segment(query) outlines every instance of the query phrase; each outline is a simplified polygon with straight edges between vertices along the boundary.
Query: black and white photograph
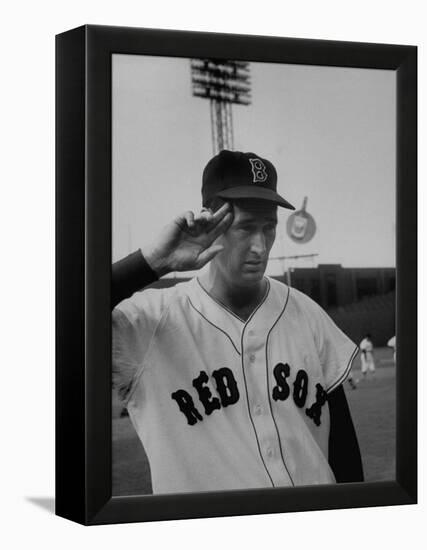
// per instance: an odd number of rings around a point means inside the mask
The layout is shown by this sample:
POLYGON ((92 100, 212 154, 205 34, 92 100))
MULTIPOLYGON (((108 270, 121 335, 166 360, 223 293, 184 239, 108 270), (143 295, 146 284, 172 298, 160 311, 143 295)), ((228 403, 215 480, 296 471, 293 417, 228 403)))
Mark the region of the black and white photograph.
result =
POLYGON ((279 2, 168 0, 154 2, 75 0, 71 3, 25 0, 3 6, 1 114, 2 128, 2 368, 2 548, 72 550, 93 547, 116 550, 138 547, 180 550, 350 549, 418 547, 425 536, 426 488, 426 380, 425 296, 425 110, 417 106, 426 89, 426 37, 423 4, 415 0, 397 3, 382 0, 279 2))
POLYGON ((112 496, 177 494, 388 481, 396 479, 396 298, 396 70, 244 61, 234 59, 113 54, 111 63, 112 277, 112 496))

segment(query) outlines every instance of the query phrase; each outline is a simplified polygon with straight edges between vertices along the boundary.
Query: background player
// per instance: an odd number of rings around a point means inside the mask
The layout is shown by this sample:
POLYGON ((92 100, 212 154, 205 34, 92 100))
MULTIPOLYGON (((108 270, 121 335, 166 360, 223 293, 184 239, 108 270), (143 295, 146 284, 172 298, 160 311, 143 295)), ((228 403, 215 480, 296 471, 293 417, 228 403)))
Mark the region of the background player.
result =
POLYGON ((360 343, 359 347, 361 352, 361 371, 364 378, 366 378, 368 371, 375 375, 374 347, 372 341, 371 334, 368 333, 363 339, 360 343))
POLYGON ((113 305, 167 272, 199 269, 208 264, 195 279, 168 289, 143 291, 120 303, 113 313, 113 364, 115 383, 127 404, 132 422, 149 458, 154 492, 175 492, 301 485, 363 480, 359 448, 342 386, 357 349, 320 308, 305 295, 264 275, 277 224, 277 207, 294 208, 276 192, 277 175, 272 163, 254 154, 223 151, 208 163, 204 171, 202 193, 205 209, 198 215, 188 212, 172 221, 154 242, 113 266, 113 305))
POLYGON ((392 348, 393 350, 393 359, 395 363, 396 361, 396 336, 394 336, 390 338, 387 343, 387 346, 392 348))

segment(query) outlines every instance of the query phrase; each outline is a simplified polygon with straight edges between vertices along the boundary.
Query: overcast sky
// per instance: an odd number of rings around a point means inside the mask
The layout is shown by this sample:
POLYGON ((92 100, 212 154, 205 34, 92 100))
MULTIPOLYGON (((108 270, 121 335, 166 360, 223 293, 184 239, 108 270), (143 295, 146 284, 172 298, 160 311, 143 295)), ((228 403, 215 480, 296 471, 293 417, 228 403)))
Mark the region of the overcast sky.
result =
MULTIPOLYGON (((322 263, 337 263, 347 267, 395 267, 395 71, 257 63, 250 63, 252 104, 248 106, 233 106, 234 149, 254 152, 272 161, 278 171, 278 192, 300 209, 304 196, 308 197, 307 211, 316 219, 317 231, 313 239, 305 244, 294 243, 286 234, 286 221, 291 211, 280 209, 278 235, 271 255, 319 254, 314 260, 289 260, 288 265, 295 267, 309 267, 322 263)), ((141 56, 113 55, 113 260, 117 259, 138 248, 158 233, 161 227, 182 211, 200 208, 201 173, 212 154, 209 100, 192 97, 189 59, 141 56)), ((267 272, 273 274, 281 273, 281 264, 271 260, 267 272)))

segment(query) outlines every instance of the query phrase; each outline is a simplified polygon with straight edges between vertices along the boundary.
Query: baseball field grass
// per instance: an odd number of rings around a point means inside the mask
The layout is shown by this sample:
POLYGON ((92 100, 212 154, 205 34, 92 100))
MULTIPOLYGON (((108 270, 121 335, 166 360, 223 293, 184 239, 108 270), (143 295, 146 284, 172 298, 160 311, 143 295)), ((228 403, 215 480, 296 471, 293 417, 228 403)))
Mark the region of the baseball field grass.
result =
MULTIPOLYGON (((375 349, 376 371, 374 377, 370 372, 365 380, 360 373, 360 357, 355 358, 352 370, 353 379, 358 379, 357 388, 353 390, 347 381, 344 386, 359 440, 366 481, 378 481, 395 479, 395 410, 396 401, 395 388, 395 368, 391 350, 387 348, 375 349)), ((136 435, 128 417, 120 417, 121 406, 114 397, 112 426, 113 438, 112 446, 113 460, 113 495, 128 495, 147 494, 152 493, 149 464, 143 448, 136 435)))

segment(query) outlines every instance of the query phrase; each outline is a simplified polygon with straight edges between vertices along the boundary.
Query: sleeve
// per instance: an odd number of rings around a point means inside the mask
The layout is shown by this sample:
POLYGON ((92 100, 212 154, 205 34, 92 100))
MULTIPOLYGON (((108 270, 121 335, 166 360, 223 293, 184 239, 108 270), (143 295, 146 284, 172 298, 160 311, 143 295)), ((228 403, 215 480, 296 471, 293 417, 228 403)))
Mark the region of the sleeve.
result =
POLYGON ((149 289, 136 293, 129 299, 123 301, 112 311, 112 364, 113 388, 117 390, 121 399, 126 400, 135 378, 140 372, 143 366, 144 359, 170 297, 174 290, 175 289, 149 289))
POLYGON ((356 432, 354 426, 345 393, 342 385, 339 385, 335 390, 330 392, 328 396, 328 404, 330 412, 330 422, 329 445, 328 459, 335 476, 337 483, 350 482, 363 482, 364 478, 362 460, 356 432))
POLYGON ((358 346, 348 338, 346 334, 340 330, 327 313, 320 309, 319 320, 319 355, 326 385, 326 392, 330 392, 337 388, 346 379, 350 372, 352 363, 358 352, 358 346))
POLYGON ((134 293, 144 287, 158 280, 158 276, 151 268, 143 256, 140 249, 112 265, 111 301, 111 307, 113 308, 124 299, 129 297, 134 293))
POLYGON ((327 393, 331 392, 341 384, 346 379, 350 372, 352 363, 358 352, 358 346, 343 332, 337 326, 326 312, 316 303, 305 295, 306 305, 308 306, 310 319, 325 382, 325 389, 327 393))
POLYGON ((113 311, 112 318, 112 366, 113 386, 118 392, 121 399, 125 400, 131 388, 133 380, 142 365, 144 354, 143 343, 138 332, 137 327, 135 323, 131 323, 124 313, 117 308, 113 311))

